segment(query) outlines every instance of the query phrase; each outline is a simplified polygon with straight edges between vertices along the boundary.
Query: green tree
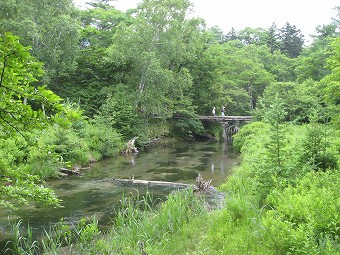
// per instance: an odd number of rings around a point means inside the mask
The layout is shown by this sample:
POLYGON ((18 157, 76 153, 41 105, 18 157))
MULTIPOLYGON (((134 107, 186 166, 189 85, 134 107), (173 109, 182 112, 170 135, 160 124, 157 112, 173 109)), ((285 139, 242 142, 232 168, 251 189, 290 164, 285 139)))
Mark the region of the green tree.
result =
POLYGON ((109 61, 129 66, 130 70, 127 74, 125 83, 129 85, 136 93, 135 101, 132 103, 138 106, 139 110, 147 114, 153 113, 163 116, 171 116, 173 112, 176 112, 178 104, 173 102, 180 101, 182 102, 181 106, 191 107, 190 96, 190 89, 192 85, 192 79, 190 74, 186 67, 186 62, 194 60, 196 49, 196 43, 199 38, 199 26, 202 21, 195 19, 187 19, 187 15, 189 11, 190 2, 186 0, 173 0, 163 1, 149 0, 143 2, 136 11, 136 19, 134 23, 121 29, 116 33, 114 38, 115 42, 109 49, 109 61))
MULTIPOLYGON (((264 63, 261 58, 259 47, 255 45, 250 45, 243 47, 238 48, 231 43, 225 45, 225 52, 226 64, 224 72, 225 77, 247 92, 249 100, 248 103, 248 111, 255 109, 257 102, 258 98, 263 92, 266 86, 267 86, 274 81, 273 77, 264 67, 264 63)), ((234 102, 237 104, 238 102, 234 102)))
POLYGON ((127 24, 131 23, 130 19, 128 15, 118 10, 114 7, 108 4, 101 2, 98 0, 90 3, 91 8, 88 8, 80 11, 81 29, 80 35, 81 37, 81 48, 105 48, 109 46, 113 43, 113 36, 118 28, 118 26, 121 22, 125 22, 127 24))
POLYGON ((42 64, 34 61, 34 58, 30 55, 29 48, 23 46, 19 43, 18 38, 9 33, 6 33, 0 37, 0 127, 1 135, 8 136, 15 132, 20 132, 21 134, 25 131, 38 127, 45 127, 49 117, 55 118, 52 114, 60 112, 63 108, 61 103, 61 98, 49 90, 44 87, 35 87, 31 84, 37 81, 37 77, 42 76, 42 64))
POLYGON ((134 106, 130 103, 132 100, 133 94, 125 85, 119 84, 113 89, 107 91, 107 98, 100 108, 97 115, 95 117, 95 122, 105 124, 109 128, 111 128, 122 134, 125 140, 130 140, 132 137, 137 136, 139 137, 138 142, 142 142, 146 143, 148 138, 146 132, 144 120, 135 110, 134 106))
MULTIPOLYGON (((214 106, 226 104, 229 106, 232 101, 231 97, 228 97, 227 92, 224 88, 226 84, 225 79, 223 72, 224 66, 226 65, 224 55, 223 45, 219 44, 211 44, 207 49, 202 51, 199 55, 200 57, 194 62, 190 68, 190 71, 193 77, 193 81, 194 85, 192 89, 193 95, 193 99, 194 103, 197 107, 197 112, 202 115, 207 115, 211 114, 211 110, 214 106)), ((247 97, 246 93, 242 94, 247 97)), ((237 90, 236 86, 233 87, 237 90)))
POLYGON ((254 28, 246 27, 238 33, 238 40, 240 40, 243 44, 248 45, 252 44, 257 45, 265 45, 266 43, 267 32, 265 29, 259 28, 254 28))
POLYGON ((207 31, 210 32, 212 37, 212 41, 216 42, 221 43, 224 41, 225 37, 222 30, 217 26, 214 26, 212 27, 207 31))
MULTIPOLYGON (((191 72, 194 78, 194 82, 195 86, 193 87, 194 101, 197 106, 200 114, 210 114, 212 107, 226 105, 228 114, 248 114, 256 105, 257 99, 262 93, 265 87, 274 81, 273 76, 264 68, 264 53, 265 49, 255 45, 244 45, 238 41, 230 41, 223 44, 213 44, 201 53, 200 57, 193 65, 191 72)), ((268 56, 271 54, 267 49, 268 56)))
POLYGON ((58 94, 64 98, 68 98, 74 102, 79 102, 87 117, 93 117, 106 99, 107 88, 123 82, 127 72, 125 64, 115 63, 109 63, 105 61, 107 54, 107 48, 114 43, 113 37, 121 24, 131 24, 133 18, 109 5, 98 1, 91 4, 91 8, 80 11, 81 28, 80 31, 80 48, 76 57, 77 68, 66 77, 61 78, 58 88, 58 94))
POLYGON ((316 110, 310 115, 311 123, 306 126, 306 136, 302 143, 303 151, 300 157, 303 164, 310 166, 313 170, 318 171, 318 170, 325 171, 331 169, 336 169, 337 163, 336 153, 332 152, 331 148, 335 146, 331 146, 331 130, 328 125, 318 123, 320 118, 319 114, 318 109, 314 109, 316 110))
POLYGON ((299 56, 302 50, 302 47, 304 43, 303 36, 301 33, 301 30, 296 28, 296 26, 292 25, 291 25, 287 22, 284 27, 281 28, 279 36, 280 40, 280 48, 281 52, 291 58, 295 58, 299 56))
POLYGON ((340 112, 339 108, 340 102, 340 38, 334 38, 331 43, 331 55, 327 60, 328 66, 331 72, 331 73, 326 76, 321 82, 326 85, 324 91, 325 95, 325 99, 329 106, 330 110, 332 113, 333 122, 339 125, 340 121, 340 112))
POLYGON ((268 29, 266 37, 266 43, 267 45, 270 49, 271 53, 273 53, 278 50, 280 49, 279 32, 274 22, 271 27, 268 29))
POLYGON ((237 40, 238 38, 238 32, 232 27, 230 31, 224 36, 224 42, 230 41, 233 40, 237 40))
POLYGON ((317 26, 316 31, 316 35, 313 36, 313 41, 311 45, 303 49, 302 53, 297 59, 295 71, 300 82, 307 79, 311 79, 319 81, 331 72, 326 68, 327 59, 330 55, 330 43, 332 39, 339 37, 339 33, 336 28, 339 27, 339 21, 334 20, 331 24, 321 26, 317 26))
POLYGON ((261 102, 258 106, 257 111, 260 115, 264 115, 264 112, 267 111, 268 106, 273 103, 278 93, 281 99, 285 102, 284 105, 287 113, 285 121, 306 122, 310 122, 309 117, 316 108, 325 111, 322 107, 322 96, 319 83, 311 80, 308 80, 302 83, 292 82, 276 82, 271 84, 267 86, 260 100, 261 102))
POLYGON ((277 93, 273 102, 269 107, 269 108, 266 112, 263 120, 271 125, 270 140, 267 146, 268 148, 269 155, 274 167, 275 167, 280 175, 282 164, 282 149, 284 146, 284 136, 282 124, 284 120, 287 113, 284 107, 284 102, 280 98, 277 93))
POLYGON ((43 1, 37 0, 28 1, 24 0, 16 1, 1 1, 0 10, 0 20, 1 24, 0 33, 11 32, 16 35, 20 36, 21 43, 26 46, 31 46, 31 54, 39 61, 44 62, 45 76, 45 82, 50 80, 49 88, 57 89, 59 77, 65 75, 76 67, 75 58, 77 52, 79 40, 79 24, 76 13, 71 0, 62 0, 58 1, 50 0, 43 1))
MULTIPOLYGON (((43 128, 47 126, 50 120, 61 121, 61 116, 66 114, 60 102, 61 98, 51 92, 44 87, 35 87, 31 84, 36 82, 38 77, 42 75, 41 63, 35 62, 33 57, 30 55, 29 48, 23 46, 19 43, 18 38, 9 33, 0 36, 0 137, 7 138, 19 133, 26 138, 25 134, 37 128, 43 128)), ((12 166, 2 157, 0 160, 0 206, 13 206, 12 200, 16 203, 28 203, 29 199, 55 205, 58 204, 58 200, 52 191, 40 185, 41 181, 39 177, 28 174, 23 171, 12 166)))
POLYGON ((326 60, 329 56, 329 49, 328 51, 329 40, 324 38, 325 39, 316 38, 313 43, 302 51, 301 55, 298 56, 296 60, 296 66, 295 71, 298 81, 301 82, 308 79, 312 79, 316 81, 319 81, 329 73, 329 69, 326 69, 326 60))

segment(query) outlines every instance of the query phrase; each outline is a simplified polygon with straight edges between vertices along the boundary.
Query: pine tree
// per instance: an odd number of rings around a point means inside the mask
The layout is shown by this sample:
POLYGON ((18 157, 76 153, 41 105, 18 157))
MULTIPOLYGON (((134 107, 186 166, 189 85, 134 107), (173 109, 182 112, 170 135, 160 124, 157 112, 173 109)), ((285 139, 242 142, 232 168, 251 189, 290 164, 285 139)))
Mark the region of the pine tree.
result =
POLYGON ((284 27, 279 30, 280 32, 280 42, 281 40, 280 48, 281 52, 285 54, 287 56, 291 58, 295 58, 299 56, 302 50, 302 47, 304 43, 303 36, 301 33, 301 30, 296 28, 297 27, 293 25, 291 25, 287 22, 284 27))
POLYGON ((226 34, 228 35, 225 35, 223 39, 225 43, 226 42, 234 40, 237 40, 238 38, 238 34, 236 30, 232 27, 230 31, 226 34))
POLYGON ((266 39, 267 45, 270 49, 271 53, 274 53, 275 50, 279 50, 280 48, 280 44, 278 30, 274 22, 271 27, 269 29, 267 33, 267 37, 266 39))

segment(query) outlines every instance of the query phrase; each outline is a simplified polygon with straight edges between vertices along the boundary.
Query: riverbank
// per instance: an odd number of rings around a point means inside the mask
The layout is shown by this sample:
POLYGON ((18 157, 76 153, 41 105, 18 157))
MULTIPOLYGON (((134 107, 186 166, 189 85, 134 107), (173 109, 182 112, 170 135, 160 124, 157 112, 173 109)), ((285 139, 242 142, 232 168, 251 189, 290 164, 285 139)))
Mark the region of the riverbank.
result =
MULTIPOLYGON (((267 172, 277 170, 272 164, 276 162, 270 152, 271 148, 263 145, 273 136, 269 125, 262 123, 252 123, 241 131, 235 138, 235 144, 241 149, 243 160, 241 166, 237 167, 225 183, 219 186, 219 190, 226 192, 226 207, 211 211, 205 206, 203 201, 193 196, 193 192, 178 192, 171 194, 165 202, 153 208, 147 198, 123 199, 112 226, 105 231, 99 229, 96 222, 81 223, 74 239, 61 249, 63 242, 53 241, 54 246, 58 246, 57 251, 75 254, 150 254, 154 255, 175 254, 234 254, 238 255, 251 254, 293 254, 338 255, 340 250, 338 213, 340 209, 338 190, 340 183, 340 172, 338 168, 328 168, 324 171, 316 171, 309 162, 301 163, 302 150, 298 150, 301 141, 306 141, 309 129, 304 126, 282 126, 282 135, 288 139, 294 137, 294 143, 286 143, 283 152, 290 156, 293 150, 295 157, 286 157, 286 161, 281 161, 281 172, 267 172), (282 175, 287 170, 291 170, 294 174, 282 175)), ((326 150, 334 156, 339 157, 335 149, 338 142, 330 128, 326 126, 328 133, 327 141, 333 141, 326 150)))

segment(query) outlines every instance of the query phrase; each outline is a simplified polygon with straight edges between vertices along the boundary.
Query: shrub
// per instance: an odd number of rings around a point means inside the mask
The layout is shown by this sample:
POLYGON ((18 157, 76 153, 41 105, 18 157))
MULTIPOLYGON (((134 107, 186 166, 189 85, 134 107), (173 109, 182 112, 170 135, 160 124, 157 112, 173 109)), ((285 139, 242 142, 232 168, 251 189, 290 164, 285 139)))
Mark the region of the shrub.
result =
POLYGON ((94 124, 87 124, 84 130, 83 138, 86 142, 92 155, 93 156, 97 155, 98 159, 105 157, 113 156, 118 154, 124 147, 124 143, 123 143, 121 135, 116 131, 110 127, 99 123, 94 124))
POLYGON ((306 174, 298 183, 296 187, 289 186, 282 192, 276 189, 272 191, 267 200, 274 208, 266 213, 263 219, 263 223, 266 231, 266 244, 277 254, 338 254, 340 247, 339 243, 340 239, 340 199, 338 195, 338 190, 340 186, 340 174, 337 170, 333 172, 322 172, 318 173, 312 172, 306 174))
POLYGON ((10 138, 2 139, 0 139, 0 158, 4 161, 11 165, 22 164, 27 156, 27 149, 26 149, 28 145, 24 138, 21 136, 17 135, 10 138))
POLYGON ((251 140, 254 139, 258 138, 258 136, 262 136, 267 132, 268 132, 269 125, 262 122, 253 122, 249 124, 244 126, 240 129, 240 130, 234 137, 233 143, 233 147, 240 152, 241 152, 244 147, 245 150, 247 146, 248 147, 251 140))
POLYGON ((202 135, 204 130, 203 126, 201 122, 197 117, 196 115, 187 111, 183 111, 181 112, 177 112, 176 115, 179 118, 174 121, 173 122, 170 127, 170 134, 176 137, 187 139, 193 137, 202 135))

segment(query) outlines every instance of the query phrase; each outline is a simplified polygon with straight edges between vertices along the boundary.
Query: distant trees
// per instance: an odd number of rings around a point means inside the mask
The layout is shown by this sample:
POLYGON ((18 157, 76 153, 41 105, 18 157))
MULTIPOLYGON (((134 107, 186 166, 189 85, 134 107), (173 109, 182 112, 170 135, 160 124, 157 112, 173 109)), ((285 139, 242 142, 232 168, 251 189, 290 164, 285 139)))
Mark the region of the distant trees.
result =
POLYGON ((329 109, 334 123, 336 123, 339 128, 340 118, 340 80, 340 38, 334 38, 331 43, 331 54, 328 60, 328 66, 332 72, 323 78, 322 82, 325 86, 324 93, 325 100, 328 104, 330 108, 329 109))
POLYGON ((29 1, 19 0, 17 1, 1 1, 0 6, 0 33, 11 32, 20 37, 20 42, 26 46, 31 46, 31 54, 39 61, 43 62, 45 71, 44 80, 49 83, 49 87, 54 89, 58 87, 58 80, 76 67, 75 58, 78 52, 79 34, 79 22, 76 9, 73 7, 72 0, 62 0, 58 1, 50 0, 43 1, 35 0, 29 1))
POLYGON ((114 85, 123 82, 126 72, 127 65, 117 62, 107 61, 107 53, 108 49, 114 42, 114 34, 120 29, 131 24, 133 20, 129 15, 122 12, 107 4, 98 1, 91 4, 91 8, 79 11, 79 17, 81 24, 79 32, 80 36, 79 41, 79 48, 75 60, 77 63, 76 69, 70 71, 67 76, 61 77, 58 88, 55 88, 58 94, 65 98, 69 98, 71 101, 79 103, 87 116, 93 117, 101 106, 106 100, 107 94, 113 91, 114 85))
POLYGON ((303 44, 304 44, 303 35, 301 34, 301 30, 297 29, 295 25, 291 25, 287 22, 282 28, 278 29, 274 23, 269 29, 255 28, 256 29, 247 27, 237 33, 234 28, 224 36, 225 41, 236 40, 240 41, 246 45, 252 44, 259 45, 268 45, 272 54, 275 50, 279 50, 282 53, 291 58, 295 58, 299 56, 302 50, 303 44))
POLYGON ((271 53, 275 53, 273 52, 280 49, 280 47, 279 32, 274 22, 271 27, 268 29, 266 39, 266 44, 270 49, 271 53))

